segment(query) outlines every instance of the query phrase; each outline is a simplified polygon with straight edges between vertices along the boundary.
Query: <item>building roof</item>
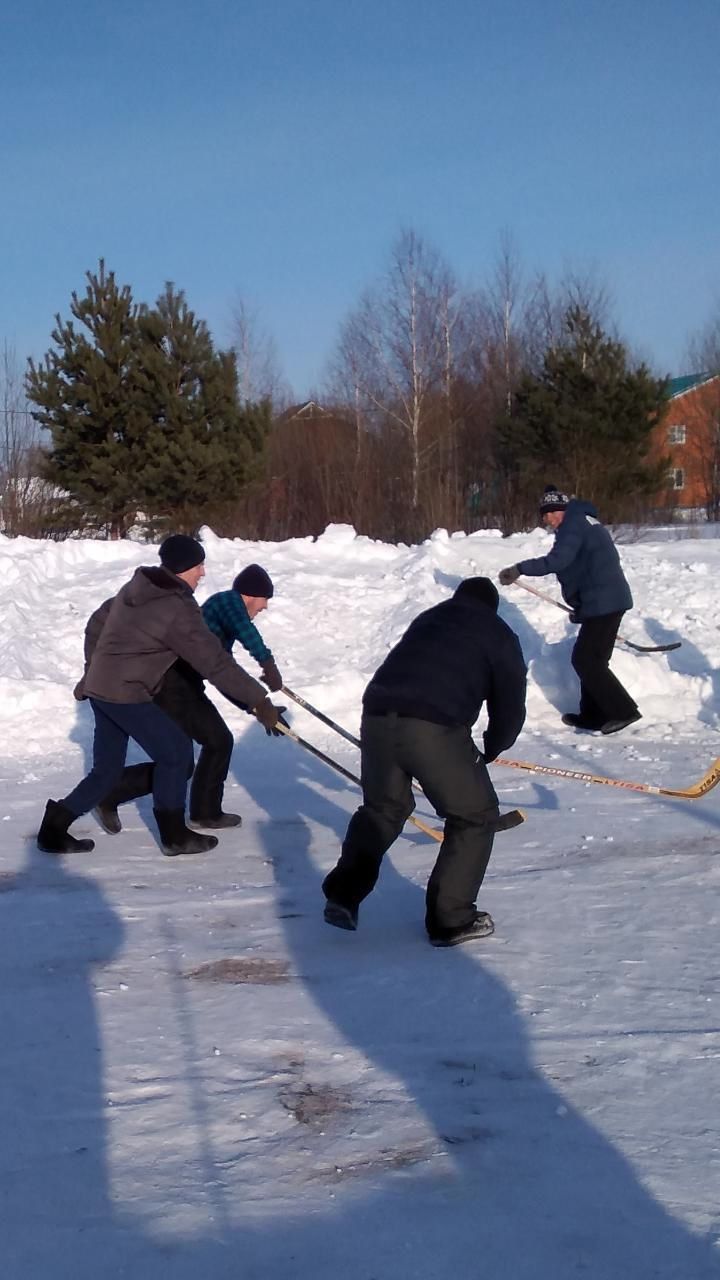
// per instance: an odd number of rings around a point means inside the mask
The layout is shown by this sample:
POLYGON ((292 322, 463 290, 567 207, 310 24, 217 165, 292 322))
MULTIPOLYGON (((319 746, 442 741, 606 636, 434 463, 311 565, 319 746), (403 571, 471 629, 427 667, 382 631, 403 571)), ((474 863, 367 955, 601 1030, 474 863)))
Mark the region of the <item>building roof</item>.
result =
POLYGON ((684 394, 716 376, 707 372, 694 374, 685 375, 671 379, 668 388, 668 397, 671 399, 684 394))
POLYGON ((278 422, 285 422, 300 417, 308 418, 311 417, 322 416, 328 413, 326 409, 316 401, 310 400, 294 404, 290 406, 279 415, 276 420, 278 422))

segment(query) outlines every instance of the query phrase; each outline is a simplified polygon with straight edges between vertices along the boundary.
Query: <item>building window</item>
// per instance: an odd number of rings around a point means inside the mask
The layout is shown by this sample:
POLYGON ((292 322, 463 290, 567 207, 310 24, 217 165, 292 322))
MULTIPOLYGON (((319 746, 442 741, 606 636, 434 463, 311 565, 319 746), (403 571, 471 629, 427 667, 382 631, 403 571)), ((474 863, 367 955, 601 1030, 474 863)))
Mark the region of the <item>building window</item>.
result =
POLYGON ((673 425, 668 428, 668 444, 682 445, 686 443, 686 425, 673 425))
POLYGON ((682 490, 685 485, 685 473, 683 468, 671 468, 669 475, 670 487, 674 490, 682 490))

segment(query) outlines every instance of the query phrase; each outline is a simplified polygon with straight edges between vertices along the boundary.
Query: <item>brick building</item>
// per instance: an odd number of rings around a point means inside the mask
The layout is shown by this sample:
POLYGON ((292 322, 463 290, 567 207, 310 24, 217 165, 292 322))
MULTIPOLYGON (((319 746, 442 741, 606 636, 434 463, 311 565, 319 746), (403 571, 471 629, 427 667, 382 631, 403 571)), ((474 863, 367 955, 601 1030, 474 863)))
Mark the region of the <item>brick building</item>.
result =
POLYGON ((671 379, 668 390, 668 406, 655 431, 656 450, 670 459, 667 488, 658 497, 658 508, 686 517, 697 514, 715 520, 720 519, 720 375, 701 373, 671 379))

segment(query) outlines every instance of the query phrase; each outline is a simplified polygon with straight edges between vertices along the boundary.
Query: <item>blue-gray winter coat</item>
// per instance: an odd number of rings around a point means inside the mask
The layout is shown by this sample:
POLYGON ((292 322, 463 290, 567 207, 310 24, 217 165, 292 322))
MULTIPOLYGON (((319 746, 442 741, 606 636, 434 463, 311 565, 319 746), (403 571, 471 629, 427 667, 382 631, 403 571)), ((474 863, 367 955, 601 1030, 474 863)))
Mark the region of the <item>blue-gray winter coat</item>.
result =
POLYGON ((519 562, 517 567, 522 575, 541 576, 554 573, 557 577, 565 600, 581 621, 630 609, 633 605, 630 589, 622 570, 618 553, 610 534, 597 518, 595 509, 590 503, 574 499, 567 506, 563 520, 557 530, 553 547, 546 556, 519 562))

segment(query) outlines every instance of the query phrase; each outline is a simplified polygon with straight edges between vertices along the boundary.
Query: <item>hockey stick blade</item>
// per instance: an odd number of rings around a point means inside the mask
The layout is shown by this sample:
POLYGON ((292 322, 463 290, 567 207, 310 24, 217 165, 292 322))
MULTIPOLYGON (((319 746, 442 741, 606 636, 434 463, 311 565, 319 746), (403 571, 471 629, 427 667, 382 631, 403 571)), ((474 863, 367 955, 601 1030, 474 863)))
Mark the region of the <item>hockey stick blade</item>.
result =
MULTIPOLYGON (((658 645, 648 646, 638 644, 631 641, 621 634, 617 634, 616 643, 622 644, 634 651, 643 653, 668 652, 673 651, 681 647, 681 641, 658 645)), ((568 614, 572 614, 572 609, 564 603, 528 584, 518 581, 516 585, 520 586, 524 590, 542 600, 553 605, 568 614)))
POLYGON ((630 641, 618 635, 618 640, 627 647, 635 651, 644 653, 665 652, 675 651, 681 647, 682 642, 679 641, 661 645, 651 646, 640 645, 630 641))
POLYGON ((670 788, 606 777, 569 769, 520 761, 500 757, 493 763, 561 778, 612 787, 647 794, 692 800, 699 799, 717 786, 720 781, 720 758, 716 759, 699 781, 683 789, 670 788))
POLYGON ((526 812, 520 809, 513 809, 500 814, 494 826, 494 834, 513 829, 526 821, 526 812))

